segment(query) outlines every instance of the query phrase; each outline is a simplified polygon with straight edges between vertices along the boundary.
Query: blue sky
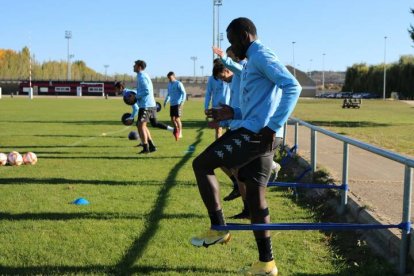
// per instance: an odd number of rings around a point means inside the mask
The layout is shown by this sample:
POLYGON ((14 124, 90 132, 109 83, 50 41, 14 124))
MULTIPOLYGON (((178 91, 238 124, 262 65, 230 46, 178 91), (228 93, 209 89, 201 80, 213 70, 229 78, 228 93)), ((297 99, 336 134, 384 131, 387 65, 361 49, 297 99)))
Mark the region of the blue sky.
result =
MULTIPOLYGON (((0 48, 18 51, 29 44, 37 61, 58 60, 67 60, 67 41, 65 37, 65 30, 71 30, 70 51, 74 56, 74 60, 84 60, 89 67, 104 74, 104 64, 110 65, 107 70, 108 74, 121 73, 133 74, 132 70, 133 60, 142 59, 148 63, 147 72, 153 77, 166 75, 168 71, 175 71, 177 76, 193 75, 193 62, 189 57, 197 55, 196 74, 201 75, 200 66, 204 66, 204 75, 208 75, 211 71, 212 50, 212 0, 178 0, 174 1, 160 0, 120 0, 116 1, 100 0, 36 0, 0 0, 3 15, 0 24, 0 48)), ((414 7, 414 1, 398 0, 292 0, 288 1, 274 0, 223 0, 223 4, 220 8, 220 32, 224 32, 223 49, 229 46, 225 36, 225 28, 232 19, 241 16, 251 18, 257 27, 260 40, 275 51, 283 63, 291 65, 293 61, 293 40, 296 67, 302 70, 343 70, 355 63, 380 64, 384 59, 384 36, 387 36, 386 49, 387 62, 397 61, 401 55, 414 54, 413 43, 409 37, 407 30, 410 24, 414 25, 414 17, 408 10, 414 7)))

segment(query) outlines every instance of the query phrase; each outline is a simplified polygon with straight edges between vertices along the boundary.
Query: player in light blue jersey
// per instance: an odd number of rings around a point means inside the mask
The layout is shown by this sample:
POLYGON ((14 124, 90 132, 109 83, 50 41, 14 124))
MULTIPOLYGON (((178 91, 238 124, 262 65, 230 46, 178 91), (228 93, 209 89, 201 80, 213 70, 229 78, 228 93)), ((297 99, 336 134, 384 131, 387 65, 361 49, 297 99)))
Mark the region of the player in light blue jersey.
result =
POLYGON ((147 122, 151 122, 151 126, 170 131, 176 138, 176 129, 166 125, 157 121, 156 114, 156 103, 154 98, 153 87, 152 82, 149 76, 144 70, 146 69, 146 65, 145 61, 141 60, 137 60, 134 64, 134 70, 137 74, 137 91, 135 97, 131 93, 130 105, 137 103, 139 107, 137 124, 139 136, 140 136, 143 146, 143 150, 138 153, 142 154, 146 154, 157 150, 152 141, 151 135, 147 126, 147 122))
POLYGON ((175 76, 174 72, 170 71, 167 75, 168 80, 169 78, 168 89, 168 93, 165 99, 164 104, 164 108, 169 101, 170 103, 170 113, 171 121, 177 130, 176 133, 178 137, 175 139, 182 138, 182 123, 180 118, 182 111, 182 107, 186 98, 186 92, 182 82, 178 81, 175 76))
MULTIPOLYGON (((210 76, 208 79, 205 97, 204 107, 205 113, 209 108, 211 102, 211 108, 219 108, 221 104, 229 104, 230 98, 230 84, 226 83, 221 80, 214 77, 215 76, 210 76)), ((219 138, 222 134, 222 130, 223 130, 221 126, 218 126, 214 129, 216 130, 215 135, 215 139, 219 138)), ((221 62, 219 58, 216 58, 213 63, 213 65, 217 63, 221 62)))
MULTIPOLYGON (((248 59, 241 73, 240 92, 240 108, 233 108, 225 104, 219 109, 210 109, 207 113, 208 117, 218 121, 233 119, 241 120, 238 128, 227 132, 213 143, 193 161, 193 167, 200 194, 208 212, 211 225, 226 225, 220 201, 219 184, 213 170, 219 167, 225 167, 232 170, 237 170, 238 178, 246 184, 246 198, 250 211, 251 224, 259 224, 270 223, 270 214, 265 197, 267 184, 271 173, 273 159, 276 148, 281 144, 284 124, 294 109, 301 91, 301 87, 295 78, 279 60, 273 51, 264 46, 258 39, 256 28, 252 21, 247 18, 237 18, 232 21, 227 28, 227 36, 235 56, 241 59, 248 59)), ((251 266, 245 275, 277 275, 278 271, 273 256, 271 240, 269 231, 253 231, 258 249, 259 260, 251 266)), ((207 246, 219 243, 227 243, 230 239, 230 231, 218 231, 210 228, 207 232, 191 239, 191 243, 195 246, 207 246)))

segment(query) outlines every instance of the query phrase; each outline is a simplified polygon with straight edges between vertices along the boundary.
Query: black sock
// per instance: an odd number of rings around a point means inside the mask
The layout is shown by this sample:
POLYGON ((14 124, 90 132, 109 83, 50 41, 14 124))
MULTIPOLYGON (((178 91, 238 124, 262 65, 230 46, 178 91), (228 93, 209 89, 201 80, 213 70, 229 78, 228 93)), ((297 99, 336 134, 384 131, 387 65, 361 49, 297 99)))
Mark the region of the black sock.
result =
POLYGON ((259 253, 259 260, 262 262, 268 262, 273 260, 273 256, 271 240, 270 237, 265 237, 267 238, 256 238, 256 241, 259 253))
POLYGON ((143 151, 149 151, 148 146, 148 144, 143 144, 143 151))
POLYGON ((238 185, 237 180, 233 175, 231 176, 230 177, 231 181, 232 179, 233 184, 233 188, 234 190, 238 190, 238 185))
POLYGON ((155 145, 154 145, 152 140, 148 140, 149 146, 151 148, 155 148, 155 145))
POLYGON ((222 210, 218 210, 210 213, 209 211, 210 222, 211 220, 211 225, 226 225, 225 223, 224 216, 222 210))

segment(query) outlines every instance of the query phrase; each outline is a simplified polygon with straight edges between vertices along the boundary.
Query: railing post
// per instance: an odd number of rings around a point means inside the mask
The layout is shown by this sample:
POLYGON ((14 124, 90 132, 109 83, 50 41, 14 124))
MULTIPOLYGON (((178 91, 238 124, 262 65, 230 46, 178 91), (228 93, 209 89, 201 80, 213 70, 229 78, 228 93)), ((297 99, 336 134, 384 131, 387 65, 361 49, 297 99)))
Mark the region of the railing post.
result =
MULTIPOLYGON (((406 224, 410 224, 411 210, 411 203, 412 181, 412 168, 405 164, 404 185, 403 204, 403 208, 402 223, 406 224)), ((399 275, 405 275, 406 271, 408 253, 410 240, 410 230, 407 226, 406 229, 402 229, 402 234, 400 250, 400 258, 399 275)))
POLYGON ((315 173, 316 171, 317 163, 317 133, 315 130, 311 129, 311 161, 312 173, 315 173))
POLYGON ((284 150, 286 146, 287 129, 288 125, 288 120, 287 120, 284 125, 283 136, 282 145, 282 149, 284 150))
POLYGON ((342 179, 342 185, 345 185, 345 189, 341 190, 341 204, 339 212, 342 214, 345 213, 347 204, 347 193, 348 179, 349 159, 349 144, 346 142, 344 142, 343 151, 343 160, 342 179))
POLYGON ((295 129, 294 142, 295 147, 296 145, 295 154, 298 150, 298 128, 299 124, 296 120, 295 125, 295 129))

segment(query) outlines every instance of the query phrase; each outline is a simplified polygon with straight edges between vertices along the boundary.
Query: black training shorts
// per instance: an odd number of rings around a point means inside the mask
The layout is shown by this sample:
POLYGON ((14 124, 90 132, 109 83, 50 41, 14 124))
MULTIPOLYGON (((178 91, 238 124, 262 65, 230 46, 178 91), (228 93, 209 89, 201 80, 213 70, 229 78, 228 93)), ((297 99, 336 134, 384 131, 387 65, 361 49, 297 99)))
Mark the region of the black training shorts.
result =
POLYGON ((175 106, 170 106, 170 117, 181 117, 181 105, 173 105, 175 106))
POLYGON ((148 108, 139 108, 138 115, 137 125, 140 122, 149 122, 150 120, 151 119, 156 118, 156 107, 152 107, 148 108))

